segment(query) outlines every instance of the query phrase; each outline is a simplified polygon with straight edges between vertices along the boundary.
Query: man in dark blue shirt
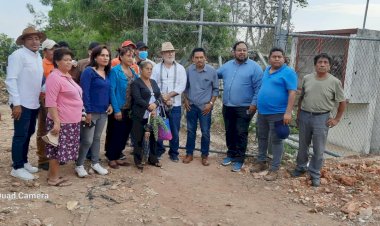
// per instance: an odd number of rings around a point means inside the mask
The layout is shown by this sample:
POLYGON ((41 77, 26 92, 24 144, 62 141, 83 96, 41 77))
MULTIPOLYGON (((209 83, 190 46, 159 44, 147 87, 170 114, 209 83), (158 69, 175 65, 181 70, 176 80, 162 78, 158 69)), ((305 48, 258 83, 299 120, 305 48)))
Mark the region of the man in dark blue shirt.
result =
POLYGON ((220 79, 223 79, 224 88, 223 99, 223 115, 226 133, 227 157, 223 159, 222 165, 226 166, 232 163, 232 171, 239 172, 243 166, 248 138, 248 130, 250 122, 257 109, 257 95, 260 88, 263 72, 260 66, 252 60, 248 59, 248 47, 246 43, 242 41, 238 41, 233 47, 233 52, 235 59, 229 61, 220 67, 217 72, 220 79))

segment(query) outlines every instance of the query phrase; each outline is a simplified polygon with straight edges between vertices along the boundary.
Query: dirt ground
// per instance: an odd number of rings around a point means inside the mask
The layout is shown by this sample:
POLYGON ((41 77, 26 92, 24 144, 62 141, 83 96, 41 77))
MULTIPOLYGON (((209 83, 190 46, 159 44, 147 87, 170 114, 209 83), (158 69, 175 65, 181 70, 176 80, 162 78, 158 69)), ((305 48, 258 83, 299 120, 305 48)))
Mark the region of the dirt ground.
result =
MULTIPOLYGON (((281 170, 282 178, 275 182, 267 182, 262 179, 263 174, 249 174, 251 164, 247 163, 241 173, 232 173, 230 167, 224 167, 219 164, 224 155, 211 154, 211 165, 207 167, 201 166, 199 152, 193 162, 187 165, 180 163, 172 163, 165 154, 162 162, 164 167, 160 168, 149 166, 142 172, 131 166, 118 169, 109 169, 111 174, 104 176, 93 174, 83 180, 75 176, 73 163, 62 166, 62 174, 69 178, 73 185, 66 187, 49 187, 46 182, 47 172, 43 171, 37 173, 39 178, 31 182, 23 182, 10 176, 11 152, 10 152, 13 127, 8 106, 0 105, 2 116, 0 123, 0 191, 1 196, 15 194, 16 198, 0 197, 0 225, 90 225, 194 225, 198 226, 215 225, 303 225, 380 225, 380 184, 379 180, 380 170, 380 157, 352 158, 328 161, 324 171, 323 185, 316 189, 310 187, 305 177, 292 180, 286 170, 291 167, 291 161, 285 161, 281 170), (343 212, 344 206, 348 210, 343 212), (35 197, 38 193, 41 197, 35 197)), ((29 153, 30 163, 37 165, 35 137, 33 136, 29 153)), ((224 146, 224 138, 212 137, 212 148, 222 150, 224 146)), ((127 147, 125 152, 132 163, 131 148, 127 147)), ((103 151, 101 153, 102 165, 107 166, 103 151)), ((183 130, 181 136, 181 146, 185 141, 185 135, 183 130)), ((182 158, 185 152, 181 150, 182 158)))

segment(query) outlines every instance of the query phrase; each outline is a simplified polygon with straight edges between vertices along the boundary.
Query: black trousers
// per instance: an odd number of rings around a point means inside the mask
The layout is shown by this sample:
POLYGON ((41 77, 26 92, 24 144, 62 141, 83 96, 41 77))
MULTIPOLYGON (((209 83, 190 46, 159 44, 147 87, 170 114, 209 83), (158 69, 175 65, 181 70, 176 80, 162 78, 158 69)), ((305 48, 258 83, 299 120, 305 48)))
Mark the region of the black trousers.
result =
MULTIPOLYGON (((136 119, 133 119, 132 135, 134 142, 134 149, 133 153, 134 157, 134 161, 136 165, 140 164, 142 160, 143 144, 144 135, 145 131, 144 127, 147 123, 147 119, 140 120, 136 119)), ((149 142, 150 152, 148 160, 149 164, 153 165, 159 162, 158 157, 157 159, 156 145, 156 141, 154 137, 153 132, 151 132, 149 142)))
POLYGON ((223 110, 222 110, 225 127, 226 144, 228 149, 227 154, 228 157, 234 158, 235 161, 243 162, 245 158, 245 153, 247 148, 248 138, 248 131, 249 125, 254 114, 247 114, 248 107, 231 107, 223 105, 223 110))
POLYGON ((108 121, 106 133, 105 149, 106 153, 106 157, 111 161, 119 159, 122 152, 125 149, 126 143, 131 132, 133 122, 129 115, 130 111, 128 110, 122 110, 122 119, 123 120, 119 121, 114 118, 114 114, 108 115, 108 121))

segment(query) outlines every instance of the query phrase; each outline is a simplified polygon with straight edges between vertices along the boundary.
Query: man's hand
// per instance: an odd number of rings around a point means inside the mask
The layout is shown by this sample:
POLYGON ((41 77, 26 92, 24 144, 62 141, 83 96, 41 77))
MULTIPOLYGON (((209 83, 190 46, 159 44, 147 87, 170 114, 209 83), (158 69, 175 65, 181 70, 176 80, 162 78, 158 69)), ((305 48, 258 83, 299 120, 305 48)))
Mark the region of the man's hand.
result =
POLYGON ((112 105, 109 105, 106 111, 107 115, 109 115, 113 113, 113 110, 112 105))
POLYGON ((21 116, 22 112, 22 110, 21 105, 16 105, 18 106, 13 106, 12 111, 12 118, 15 120, 19 120, 21 116))
POLYGON ((114 118, 118 121, 121 121, 122 119, 122 114, 123 113, 119 112, 114 114, 114 118))
POLYGON ((86 116, 86 118, 85 122, 88 124, 90 124, 92 119, 92 116, 89 112, 86 116))
POLYGON ((211 112, 211 111, 213 107, 213 105, 209 103, 207 105, 206 103, 202 112, 202 115, 206 115, 211 112))
POLYGON ((331 118, 327 121, 327 126, 331 128, 335 126, 339 123, 340 120, 333 118, 335 119, 331 118))
POLYGON ((292 119, 292 115, 288 113, 285 113, 284 116, 283 121, 285 125, 286 123, 286 125, 290 124, 290 123, 292 119))
POLYGON ((256 113, 257 107, 254 105, 250 105, 249 109, 248 110, 249 114, 255 115, 254 114, 256 113))
POLYGON ((170 100, 170 95, 168 94, 162 94, 162 98, 164 102, 166 102, 170 100))
POLYGON ((191 108, 190 104, 187 98, 185 98, 184 101, 184 106, 187 112, 188 112, 192 109, 191 108))

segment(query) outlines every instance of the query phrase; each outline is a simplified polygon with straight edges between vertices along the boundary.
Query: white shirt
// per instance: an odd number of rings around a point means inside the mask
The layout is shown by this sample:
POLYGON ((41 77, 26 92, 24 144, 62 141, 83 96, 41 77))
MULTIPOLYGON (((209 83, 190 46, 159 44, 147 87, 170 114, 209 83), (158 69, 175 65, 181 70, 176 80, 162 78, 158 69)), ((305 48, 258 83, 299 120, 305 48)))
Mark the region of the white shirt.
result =
POLYGON ((9 104, 13 104, 14 106, 21 105, 29 109, 38 109, 40 105, 39 104, 39 97, 41 90, 42 81, 43 77, 43 73, 42 58, 38 52, 34 52, 24 47, 15 51, 10 55, 8 59, 7 76, 5 82, 9 95, 9 104))
POLYGON ((184 67, 175 61, 174 64, 169 68, 167 68, 161 63, 156 64, 153 68, 152 77, 157 83, 157 84, 160 89, 162 94, 167 94, 173 91, 179 94, 173 98, 172 97, 173 106, 181 106, 181 95, 184 90, 185 90, 187 81, 186 71, 184 67), (161 64, 162 66, 162 75, 160 75, 161 71, 161 64), (174 72, 175 68, 177 69, 176 73, 174 72), (175 76, 176 74, 176 78, 175 80, 175 76))

